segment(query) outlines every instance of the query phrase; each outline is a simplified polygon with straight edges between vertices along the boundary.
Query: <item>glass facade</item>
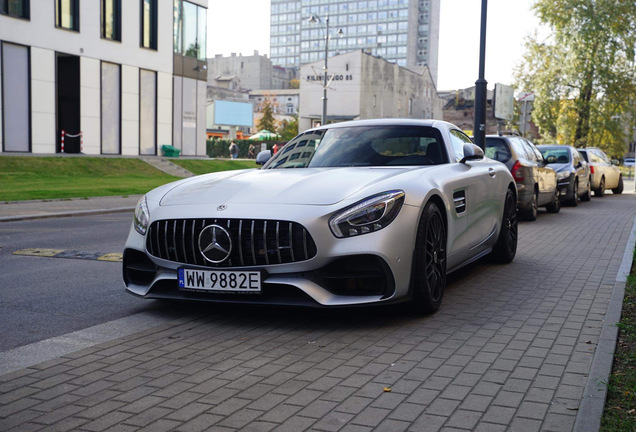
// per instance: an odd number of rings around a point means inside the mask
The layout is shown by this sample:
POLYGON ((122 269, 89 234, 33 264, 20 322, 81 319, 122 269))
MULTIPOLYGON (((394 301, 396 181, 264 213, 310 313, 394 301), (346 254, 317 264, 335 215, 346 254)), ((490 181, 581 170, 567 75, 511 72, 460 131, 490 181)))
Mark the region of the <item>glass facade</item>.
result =
POLYGON ((178 0, 174 0, 174 43, 173 45, 175 53, 205 61, 206 59, 206 49, 207 9, 186 1, 178 0))
POLYGON ((271 17, 270 56, 274 64, 286 67, 294 67, 324 58, 325 28, 321 23, 309 23, 308 18, 315 13, 323 19, 329 18, 329 28, 332 35, 329 44, 329 56, 355 50, 361 49, 402 66, 419 66, 428 64, 428 49, 431 12, 431 3, 435 0, 271 0, 271 17), (409 22, 409 14, 418 14, 416 26, 409 22), (342 29, 344 37, 340 38, 334 36, 337 29, 342 29), (415 55, 408 56, 411 50, 415 55))

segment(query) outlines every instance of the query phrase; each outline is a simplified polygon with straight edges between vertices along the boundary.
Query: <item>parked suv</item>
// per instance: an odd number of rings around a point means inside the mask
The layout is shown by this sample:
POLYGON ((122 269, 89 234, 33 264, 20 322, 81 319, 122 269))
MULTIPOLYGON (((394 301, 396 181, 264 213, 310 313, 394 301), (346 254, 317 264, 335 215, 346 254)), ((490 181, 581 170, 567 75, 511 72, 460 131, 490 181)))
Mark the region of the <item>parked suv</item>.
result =
POLYGON ((583 201, 589 201, 591 198, 591 178, 590 169, 588 164, 574 147, 567 145, 538 145, 537 147, 540 151, 547 162, 557 173, 557 178, 560 199, 572 206, 577 206, 579 198, 583 201))
POLYGON ((519 136, 509 136, 487 135, 485 146, 485 156, 500 161, 508 167, 516 181, 518 193, 518 210, 523 218, 532 221, 536 220, 538 207, 544 206, 549 213, 557 213, 560 209, 560 203, 557 186, 557 176, 555 170, 548 166, 541 153, 532 142, 519 136))
POLYGON ((586 147, 588 148, 578 150, 585 160, 589 163, 592 179, 591 181, 595 196, 603 197, 606 189, 611 189, 614 194, 621 194, 623 191, 623 180, 620 170, 615 166, 619 161, 613 162, 601 149, 594 147, 586 147))

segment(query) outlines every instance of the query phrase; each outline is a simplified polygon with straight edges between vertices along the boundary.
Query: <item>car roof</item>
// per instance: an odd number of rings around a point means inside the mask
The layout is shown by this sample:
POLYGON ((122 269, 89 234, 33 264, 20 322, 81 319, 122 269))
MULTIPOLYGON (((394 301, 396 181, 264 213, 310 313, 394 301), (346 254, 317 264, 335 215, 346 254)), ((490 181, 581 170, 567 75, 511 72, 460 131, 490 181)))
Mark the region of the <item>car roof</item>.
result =
POLYGON ((451 123, 439 120, 431 119, 403 119, 390 118, 386 119, 378 119, 356 120, 329 124, 309 129, 304 132, 347 127, 379 126, 420 126, 437 127, 441 129, 455 129, 459 130, 459 128, 451 123))

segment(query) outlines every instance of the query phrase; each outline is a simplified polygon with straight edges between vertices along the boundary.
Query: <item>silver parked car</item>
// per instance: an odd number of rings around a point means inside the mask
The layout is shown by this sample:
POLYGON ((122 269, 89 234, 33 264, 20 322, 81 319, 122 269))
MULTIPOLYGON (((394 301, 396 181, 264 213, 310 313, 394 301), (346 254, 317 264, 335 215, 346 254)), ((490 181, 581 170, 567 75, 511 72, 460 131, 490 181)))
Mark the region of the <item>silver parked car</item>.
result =
POLYGON ((572 206, 577 206, 579 199, 583 201, 589 201, 591 198, 591 174, 589 165, 580 154, 574 146, 562 145, 538 145, 537 147, 540 151, 547 162, 557 173, 558 186, 560 198, 566 203, 572 206))
POLYGON ((601 149, 594 147, 586 147, 588 148, 578 150, 585 160, 589 163, 591 172, 592 182, 592 186, 595 196, 603 197, 606 189, 611 189, 614 194, 622 194, 624 185, 621 173, 617 166, 618 161, 612 161, 601 149))
POLYGON ((507 166, 516 182, 518 193, 518 207, 521 216, 530 221, 536 220, 538 207, 544 206, 549 213, 558 213, 560 209, 560 201, 558 196, 557 177, 555 170, 548 166, 541 153, 532 142, 520 136, 504 135, 486 135, 485 152, 486 156, 501 162, 507 166))
POLYGON ((441 303, 448 273, 489 254, 497 262, 509 263, 515 256, 517 243, 516 188, 510 172, 502 164, 483 157, 483 152, 456 126, 440 121, 390 119, 347 122, 311 129, 295 137, 260 169, 213 173, 171 183, 151 191, 139 201, 124 252, 123 275, 127 291, 139 297, 198 300, 203 301, 337 307, 351 305, 382 304, 411 300, 417 312, 433 313, 441 303))

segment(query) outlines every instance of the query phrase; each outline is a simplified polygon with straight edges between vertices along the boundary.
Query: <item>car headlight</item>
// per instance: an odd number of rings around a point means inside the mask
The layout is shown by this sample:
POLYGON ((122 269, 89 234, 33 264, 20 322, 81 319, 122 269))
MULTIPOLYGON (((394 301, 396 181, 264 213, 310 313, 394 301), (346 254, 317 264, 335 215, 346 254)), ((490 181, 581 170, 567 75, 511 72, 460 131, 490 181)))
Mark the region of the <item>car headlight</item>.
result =
POLYGON ((370 197, 340 211, 331 217, 329 221, 329 225, 332 232, 338 238, 350 237, 368 233, 378 231, 389 225, 395 218, 399 212, 403 204, 405 195, 403 191, 390 191, 370 197))
POLYGON ((562 172, 558 172, 557 175, 557 180, 563 180, 569 177, 570 176, 570 172, 568 171, 564 171, 562 172))
POLYGON ((136 231, 142 235, 146 233, 149 221, 149 213, 146 196, 144 195, 138 202, 135 209, 134 216, 134 227, 136 231))

